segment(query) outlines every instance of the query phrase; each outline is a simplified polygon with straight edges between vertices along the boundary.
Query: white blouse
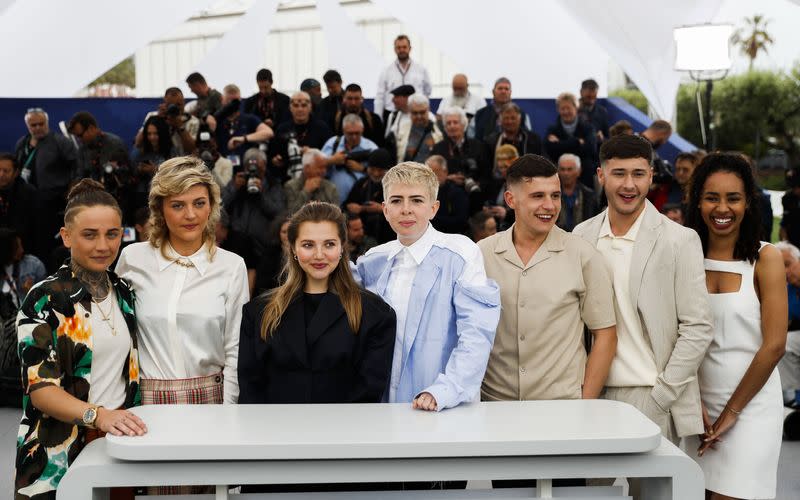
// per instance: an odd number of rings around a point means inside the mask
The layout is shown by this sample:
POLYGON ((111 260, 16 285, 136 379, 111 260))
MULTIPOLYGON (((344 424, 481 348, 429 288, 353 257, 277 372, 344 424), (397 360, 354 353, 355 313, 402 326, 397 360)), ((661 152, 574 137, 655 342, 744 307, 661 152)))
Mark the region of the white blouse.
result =
POLYGON ((205 245, 193 255, 186 257, 194 266, 186 267, 164 258, 160 250, 145 242, 130 245, 122 250, 116 269, 117 274, 129 282, 136 295, 136 315, 139 333, 139 350, 141 377, 171 380, 207 376, 222 372, 224 377, 224 402, 229 405, 237 402, 239 393, 237 373, 239 334, 243 305, 249 301, 249 292, 246 267, 242 258, 231 252, 218 248, 211 262, 205 245))

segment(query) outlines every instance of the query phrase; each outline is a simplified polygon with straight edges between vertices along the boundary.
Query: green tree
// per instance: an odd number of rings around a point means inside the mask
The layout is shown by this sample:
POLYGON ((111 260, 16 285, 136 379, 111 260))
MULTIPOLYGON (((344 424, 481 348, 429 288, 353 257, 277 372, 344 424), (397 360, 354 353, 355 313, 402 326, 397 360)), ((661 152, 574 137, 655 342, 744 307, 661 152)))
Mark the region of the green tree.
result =
POLYGON ((774 43, 774 40, 766 30, 769 20, 765 19, 763 15, 757 14, 750 18, 744 18, 747 27, 737 29, 732 38, 732 42, 740 47, 741 53, 749 58, 749 70, 752 71, 754 61, 760 52, 768 53, 768 46, 774 43))
MULTIPOLYGON (((742 151, 754 157, 761 157, 767 149, 779 149, 785 151, 793 163, 800 160, 800 148, 797 143, 800 138, 800 64, 788 74, 768 71, 753 71, 740 75, 732 76, 714 84, 712 102, 718 149, 742 151)), ((696 84, 687 84, 679 89, 677 100, 678 132, 685 138, 695 144, 701 144, 697 106, 695 96, 696 84)))
POLYGON ((89 84, 90 87, 95 85, 104 84, 114 84, 125 85, 131 88, 135 88, 135 67, 133 58, 132 56, 125 59, 89 84))
POLYGON ((618 97, 622 98, 629 102, 633 106, 645 114, 648 114, 648 100, 639 89, 633 88, 620 88, 610 92, 608 96, 618 97))

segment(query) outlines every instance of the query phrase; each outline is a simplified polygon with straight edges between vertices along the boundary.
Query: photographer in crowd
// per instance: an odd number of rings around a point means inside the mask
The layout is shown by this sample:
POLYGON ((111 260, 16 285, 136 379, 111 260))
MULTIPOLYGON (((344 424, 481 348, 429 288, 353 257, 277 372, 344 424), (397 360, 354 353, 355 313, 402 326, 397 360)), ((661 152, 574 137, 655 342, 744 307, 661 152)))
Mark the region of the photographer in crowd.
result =
POLYGON ((350 83, 345 89, 342 105, 335 117, 333 131, 340 136, 342 132, 342 121, 347 114, 356 114, 362 119, 364 130, 362 135, 369 139, 377 145, 382 146, 384 142, 384 125, 380 117, 376 114, 364 107, 364 101, 361 87, 355 83, 350 83))
POLYGON ((127 156, 127 148, 123 141, 115 134, 101 130, 94 116, 84 110, 74 114, 68 123, 67 130, 77 141, 79 145, 78 153, 79 169, 78 175, 82 178, 90 177, 96 180, 104 174, 100 171, 106 168, 112 155, 122 152, 127 156))
POLYGON ((276 215, 285 210, 286 206, 286 199, 281 185, 267 175, 267 161, 266 154, 257 148, 251 148, 245 152, 242 164, 234 168, 233 178, 222 192, 223 205, 230 217, 232 230, 247 235, 252 239, 256 256, 261 257, 267 244, 269 226, 276 215))
POLYGON ((288 212, 292 214, 298 210, 309 201, 317 201, 338 204, 339 196, 335 185, 324 178, 327 170, 327 163, 325 155, 319 149, 309 148, 301 157, 302 167, 301 175, 286 182, 284 187, 288 212))
MULTIPOLYGON (((195 138, 199 130, 200 122, 197 118, 185 112, 185 101, 182 91, 176 87, 170 87, 165 92, 163 102, 159 104, 157 111, 151 112, 146 115, 144 120, 145 124, 153 115, 164 119, 169 128, 169 132, 173 147, 174 157, 193 153, 195 149, 195 138)), ((135 139, 135 147, 140 148, 145 140, 145 131, 143 126, 138 132, 135 139)))
POLYGON ((230 159, 221 155, 218 150, 216 139, 210 131, 209 126, 203 125, 196 140, 197 148, 196 156, 200 158, 211 172, 215 181, 223 191, 233 177, 233 164, 230 159))
POLYGON ((322 121, 314 118, 311 114, 311 98, 308 93, 300 91, 293 94, 290 101, 291 120, 279 125, 275 132, 275 139, 269 142, 269 157, 272 169, 271 174, 281 180, 299 177, 303 170, 302 156, 308 148, 320 149, 333 134, 329 127, 322 121))
POLYGON ((240 112, 241 98, 240 88, 233 84, 224 86, 223 105, 218 112, 213 115, 213 120, 207 120, 211 129, 215 134, 216 145, 220 155, 225 156, 236 155, 241 157, 246 150, 256 144, 270 140, 273 136, 273 130, 257 116, 240 112))
POLYGON ((356 182, 353 186, 343 205, 347 213, 360 216, 365 234, 377 240, 378 243, 384 243, 394 239, 395 235, 385 218, 383 211, 383 205, 384 199, 382 181, 384 175, 394 165, 389 152, 384 149, 380 148, 371 152, 367 160, 367 175, 356 182))
POLYGON ((344 117, 342 125, 343 135, 331 137, 322 148, 322 153, 327 156, 328 172, 328 177, 336 186, 340 197, 339 204, 343 204, 354 184, 365 175, 366 161, 371 151, 377 150, 377 145, 369 139, 363 137, 364 126, 361 118, 353 113, 344 117))
POLYGON ((444 139, 435 144, 431 154, 442 156, 446 161, 449 174, 447 178, 455 184, 464 188, 470 196, 471 201, 470 206, 477 208, 480 204, 480 184, 488 181, 491 175, 491 170, 489 161, 486 157, 484 144, 477 140, 466 137, 466 130, 468 123, 467 115, 463 108, 458 107, 440 108, 441 116, 444 124, 445 134, 444 139))
POLYGON ((62 224, 68 186, 78 175, 77 151, 72 141, 60 134, 53 133, 49 128, 49 117, 43 108, 29 108, 24 116, 28 133, 18 140, 15 147, 15 157, 22 178, 37 189, 42 207, 42 217, 37 230, 37 241, 35 247, 40 258, 47 260, 51 250, 57 246, 56 236, 62 224))
POLYGON ((273 77, 272 72, 268 69, 260 69, 257 73, 256 80, 259 91, 243 101, 243 112, 257 116, 268 126, 274 130, 278 125, 289 119, 289 97, 286 95, 277 91, 272 87, 273 83, 273 77))
POLYGON ((197 97, 196 103, 193 112, 197 116, 202 120, 204 116, 212 115, 219 111, 223 105, 222 100, 222 96, 217 90, 210 88, 202 74, 195 72, 186 77, 186 82, 190 89, 197 97))

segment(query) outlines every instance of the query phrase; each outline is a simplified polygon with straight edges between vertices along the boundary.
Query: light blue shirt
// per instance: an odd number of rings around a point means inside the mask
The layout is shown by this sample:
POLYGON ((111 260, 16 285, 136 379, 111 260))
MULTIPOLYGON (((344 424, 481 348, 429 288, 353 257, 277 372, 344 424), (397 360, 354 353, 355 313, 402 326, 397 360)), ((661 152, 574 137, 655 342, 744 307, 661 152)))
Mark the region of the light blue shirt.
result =
POLYGON ((464 402, 477 401, 500 315, 500 292, 496 283, 486 277, 482 255, 477 245, 463 235, 441 233, 429 225, 423 236, 407 248, 396 240, 373 248, 357 260, 357 273, 364 287, 391 303, 391 297, 409 297, 404 318, 398 317, 398 324, 403 326, 396 336, 403 340, 394 355, 389 387, 384 397, 387 402, 410 402, 422 392, 429 392, 436 399, 439 410, 456 406, 464 402), (417 265, 409 291, 390 290, 390 281, 398 282, 391 277, 395 259, 405 247, 417 265))
MULTIPOLYGON (((340 205, 344 203, 356 181, 364 177, 364 173, 352 171, 344 165, 331 165, 326 176, 336 185, 339 196, 339 201, 340 205)), ((334 153, 345 150, 345 140, 344 136, 334 136, 327 140, 321 151, 325 156, 332 156, 334 153), (335 151, 333 150, 337 137, 341 138, 340 139, 335 151)), ((362 137, 358 145, 351 149, 350 152, 372 151, 378 148, 376 144, 368 138, 362 137)))

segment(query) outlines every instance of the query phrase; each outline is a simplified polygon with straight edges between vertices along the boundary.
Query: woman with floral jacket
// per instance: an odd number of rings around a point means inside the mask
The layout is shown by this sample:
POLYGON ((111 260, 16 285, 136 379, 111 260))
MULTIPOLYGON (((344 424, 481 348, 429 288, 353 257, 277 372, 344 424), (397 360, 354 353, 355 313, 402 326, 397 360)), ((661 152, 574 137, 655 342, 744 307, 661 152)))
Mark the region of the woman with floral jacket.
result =
MULTIPOLYGON (((129 285, 108 269, 117 256, 122 236, 121 211, 116 201, 96 181, 82 180, 70 192, 61 233, 65 246, 70 249, 71 258, 54 274, 34 286, 25 298, 17 319, 19 346, 24 390, 23 413, 17 440, 15 499, 55 500, 57 487, 66 470, 87 443, 108 433, 134 436, 146 433, 146 424, 126 409, 139 404, 139 376, 134 299, 129 285)), ((112 491, 112 499, 133 498, 133 490, 112 491)))

